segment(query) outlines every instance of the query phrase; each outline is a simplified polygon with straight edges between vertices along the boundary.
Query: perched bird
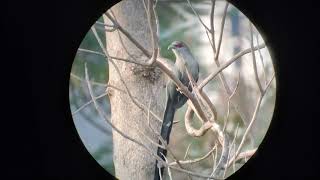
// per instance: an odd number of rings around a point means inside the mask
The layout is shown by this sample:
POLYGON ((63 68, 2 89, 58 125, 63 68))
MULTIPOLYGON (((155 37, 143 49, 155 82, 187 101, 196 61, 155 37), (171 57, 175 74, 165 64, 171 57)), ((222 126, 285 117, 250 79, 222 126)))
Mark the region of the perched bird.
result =
MULTIPOLYGON (((180 81, 186 86, 187 86, 190 91, 192 90, 191 84, 189 80, 185 66, 185 63, 188 68, 194 80, 197 81, 199 76, 199 66, 198 62, 197 62, 189 49, 186 44, 180 41, 174 41, 169 45, 168 50, 172 50, 175 55, 176 59, 173 69, 173 72, 180 81)), ((169 79, 166 87, 167 97, 166 106, 164 114, 163 121, 161 129, 161 135, 168 145, 169 143, 169 139, 172 127, 174 116, 176 110, 184 105, 188 99, 184 94, 180 93, 177 89, 177 87, 171 79, 169 79)), ((158 147, 157 151, 157 155, 163 159, 162 153, 165 157, 168 151, 158 147)), ((159 161, 156 161, 155 173, 154 180, 160 180, 159 170, 157 165, 159 161)), ((161 171, 162 175, 164 169, 162 166, 161 171)), ((160 142, 159 140, 159 144, 163 144, 160 142)))

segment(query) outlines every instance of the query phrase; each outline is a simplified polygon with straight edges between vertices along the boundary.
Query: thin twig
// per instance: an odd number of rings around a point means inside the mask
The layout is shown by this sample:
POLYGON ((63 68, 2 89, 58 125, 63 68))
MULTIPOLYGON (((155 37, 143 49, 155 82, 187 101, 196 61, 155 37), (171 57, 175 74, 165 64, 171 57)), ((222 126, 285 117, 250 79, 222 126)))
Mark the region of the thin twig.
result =
MULTIPOLYGON (((231 151, 232 150, 236 149, 235 148, 235 144, 237 138, 239 127, 239 123, 237 123, 237 126, 235 131, 233 140, 230 146, 231 147, 229 152, 229 156, 227 156, 230 157, 231 151), (233 146, 234 148, 232 148, 233 146)), ((233 164, 233 168, 236 168, 234 166, 233 164)), ((229 158, 228 159, 227 163, 229 160, 229 158)))
POLYGON ((205 24, 202 20, 198 13, 197 13, 193 7, 193 6, 190 1, 191 0, 187 0, 188 3, 190 7, 194 13, 197 17, 200 22, 206 30, 207 31, 211 32, 211 31, 205 24))
MULTIPOLYGON (((76 114, 89 105, 93 102, 92 99, 91 100, 81 106, 76 110, 73 112, 72 111, 72 116, 76 115, 76 114)), ((94 97, 96 100, 106 96, 107 94, 108 93, 104 93, 96 97, 94 97)))
MULTIPOLYGON (((216 149, 215 151, 214 160, 213 158, 214 162, 212 172, 213 172, 216 167, 217 163, 218 149, 216 149)), ((216 142, 215 144, 217 144, 216 142)))
MULTIPOLYGON (((210 156, 210 154, 212 154, 215 149, 216 151, 217 145, 215 145, 210 151, 201 157, 199 158, 187 160, 179 160, 179 163, 182 164, 190 164, 202 161, 203 160, 210 156)), ((173 162, 168 165, 174 165, 178 164, 175 162, 173 162)))
POLYGON ((210 110, 213 115, 213 118, 212 118, 214 121, 218 119, 218 116, 217 111, 215 106, 211 101, 207 94, 205 93, 203 92, 205 91, 199 91, 197 87, 197 93, 201 94, 200 95, 201 100, 205 101, 207 105, 208 105, 210 110))
POLYGON ((111 27, 111 28, 115 26, 113 25, 108 24, 98 21, 96 21, 95 24, 102 25, 107 27, 111 27))
POLYGON ((263 91, 263 90, 259 77, 257 68, 256 61, 255 53, 253 49, 253 31, 251 21, 250 24, 250 40, 251 52, 252 56, 253 66, 255 77, 255 79, 259 88, 260 93, 264 92, 263 91))
POLYGON ((227 13, 227 11, 229 3, 227 1, 226 3, 222 19, 220 33, 219 38, 218 45, 214 59, 218 64, 219 64, 218 60, 220 52, 221 44, 222 44, 222 40, 224 29, 225 21, 227 13))
MULTIPOLYGON (((173 180, 171 170, 170 171, 170 166, 168 166, 168 173, 170 180, 173 180)), ((168 159, 160 152, 163 157, 164 158, 166 163, 169 164, 168 159)), ((161 174, 161 172, 158 173, 161 174)), ((161 176, 161 175, 160 174, 160 176, 161 176)))
MULTIPOLYGON (((223 132, 219 129, 215 130, 218 132, 219 136, 219 138, 223 138, 222 142, 222 150, 220 158, 217 165, 214 169, 212 173, 211 172, 211 177, 219 177, 219 178, 224 174, 222 174, 224 171, 228 162, 229 148, 229 136, 225 133, 221 133, 223 132)), ((212 126, 216 128, 218 127, 212 126)))
POLYGON ((209 41, 209 45, 210 43, 212 50, 213 48, 213 52, 215 55, 215 48, 216 50, 214 43, 214 41, 210 39, 209 33, 207 31, 205 32, 207 37, 209 41))
MULTIPOLYGON (((214 21, 214 16, 215 4, 216 0, 210 0, 212 1, 211 6, 210 18, 211 34, 212 40, 211 42, 209 36, 208 38, 209 40, 213 50, 214 54, 216 54, 215 38, 215 34, 214 21)), ((208 34, 207 35, 208 37, 208 34)))
MULTIPOLYGON (((94 85, 106 87, 108 85, 103 83, 92 81, 91 81, 91 84, 94 85)), ((70 73, 70 76, 73 78, 82 82, 84 81, 82 78, 72 73, 70 73)))
POLYGON ((105 57, 106 57, 104 54, 96 51, 86 49, 80 48, 78 48, 78 51, 83 52, 90 53, 98 55, 105 57))
POLYGON ((267 90, 275 76, 275 74, 274 73, 271 79, 267 84, 267 85, 260 95, 256 104, 254 112, 250 122, 244 134, 237 150, 235 154, 232 159, 231 159, 229 163, 231 164, 231 162, 235 160, 239 154, 244 144, 244 140, 245 141, 248 134, 251 129, 252 126, 256 119, 257 114, 259 110, 261 103, 262 100, 267 90))
MULTIPOLYGON (((135 64, 140 65, 144 65, 144 64, 139 62, 128 59, 118 57, 112 56, 109 55, 109 57, 113 59, 122 61, 135 64)), ((106 57, 106 55, 102 53, 96 51, 85 49, 79 48, 78 51, 83 52, 91 53, 94 54, 99 55, 105 57, 106 57)))
POLYGON ((255 149, 250 150, 243 152, 241 152, 238 156, 234 162, 233 160, 234 163, 242 159, 246 158, 246 159, 252 156, 254 156, 252 155, 256 152, 257 148, 255 149))
MULTIPOLYGON (((235 55, 229 60, 218 68, 218 69, 213 72, 201 82, 198 82, 199 85, 198 86, 199 90, 201 91, 202 88, 210 82, 208 81, 210 81, 231 64, 237 60, 244 55, 250 53, 251 51, 251 47, 240 52, 235 55)), ((260 48, 260 49, 265 47, 265 44, 261 44, 261 45, 256 46, 252 49, 256 50, 260 48)))
MULTIPOLYGON (((265 86, 267 83, 267 77, 265 68, 264 59, 260 49, 258 49, 259 56, 261 61, 263 71, 265 82, 265 86)), ((259 43, 259 36, 257 33, 256 37, 256 41, 258 45, 259 43)))
POLYGON ((240 73, 239 71, 238 79, 236 85, 236 86, 233 91, 231 95, 228 97, 227 108, 227 112, 226 119, 224 124, 223 131, 224 132, 227 126, 228 121, 230 113, 230 102, 232 97, 233 97, 237 90, 239 86, 240 78, 240 73))
MULTIPOLYGON (((181 169, 184 169, 180 162, 179 161, 176 157, 172 150, 171 149, 168 145, 166 141, 163 139, 161 135, 159 135, 158 138, 163 145, 164 145, 164 149, 165 149, 169 152, 176 163, 181 169)), ((189 179, 191 180, 191 178, 189 174, 187 174, 188 178, 189 179)))
POLYGON ((153 19, 155 23, 156 21, 156 15, 154 2, 153 0, 149 0, 148 6, 148 10, 146 10, 148 22, 149 27, 151 36, 151 42, 153 51, 152 55, 150 59, 147 63, 147 65, 153 65, 155 62, 158 55, 159 50, 158 43, 157 29, 157 25, 156 24, 156 29, 155 31, 152 25, 152 21, 153 19))
POLYGON ((193 141, 190 143, 189 144, 187 147, 184 157, 185 160, 187 156, 190 148, 193 142, 193 141))

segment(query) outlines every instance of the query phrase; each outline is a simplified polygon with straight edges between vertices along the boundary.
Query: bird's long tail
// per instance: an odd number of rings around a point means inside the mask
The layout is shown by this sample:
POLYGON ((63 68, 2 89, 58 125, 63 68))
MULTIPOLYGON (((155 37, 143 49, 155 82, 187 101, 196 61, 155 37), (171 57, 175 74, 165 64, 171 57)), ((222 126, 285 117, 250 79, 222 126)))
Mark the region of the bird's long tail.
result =
MULTIPOLYGON (((175 115, 174 101, 173 101, 169 98, 168 98, 164 115, 163 122, 161 128, 161 136, 169 145, 169 140, 172 127, 173 123, 174 113, 175 115)), ((163 154, 165 157, 168 151, 159 147, 158 147, 157 151, 157 155, 163 159, 164 160, 163 154)), ((159 170, 157 165, 158 163, 158 161, 156 161, 155 172, 154 180, 160 180, 159 170)), ((161 168, 161 175, 163 175, 164 168, 161 168)), ((160 142, 159 140, 159 144, 163 144, 160 142)))

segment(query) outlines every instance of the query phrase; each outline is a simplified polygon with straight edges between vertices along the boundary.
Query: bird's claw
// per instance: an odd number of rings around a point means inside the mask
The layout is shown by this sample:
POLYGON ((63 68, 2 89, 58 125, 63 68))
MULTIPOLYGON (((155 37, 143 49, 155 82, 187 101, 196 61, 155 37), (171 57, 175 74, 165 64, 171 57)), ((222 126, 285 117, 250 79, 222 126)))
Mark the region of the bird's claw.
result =
POLYGON ((179 93, 180 91, 180 94, 184 94, 183 93, 179 87, 177 87, 176 89, 179 93))

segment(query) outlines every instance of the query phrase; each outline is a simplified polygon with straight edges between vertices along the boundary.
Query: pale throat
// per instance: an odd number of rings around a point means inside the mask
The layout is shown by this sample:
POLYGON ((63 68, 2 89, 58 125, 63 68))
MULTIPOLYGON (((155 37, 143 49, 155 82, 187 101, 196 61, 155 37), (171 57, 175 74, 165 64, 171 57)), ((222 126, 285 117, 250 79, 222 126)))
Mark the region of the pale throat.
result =
MULTIPOLYGON (((188 57, 184 57, 181 53, 182 52, 178 52, 177 50, 175 50, 173 51, 176 57, 176 63, 175 61, 177 68, 181 71, 179 72, 183 72, 185 71, 184 62, 183 60, 185 60, 186 66, 190 67, 189 66, 188 57)), ((183 51, 185 50, 181 50, 179 51, 183 51)))

